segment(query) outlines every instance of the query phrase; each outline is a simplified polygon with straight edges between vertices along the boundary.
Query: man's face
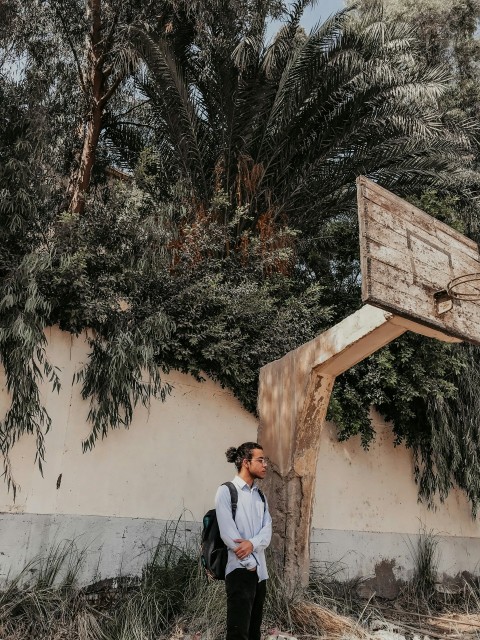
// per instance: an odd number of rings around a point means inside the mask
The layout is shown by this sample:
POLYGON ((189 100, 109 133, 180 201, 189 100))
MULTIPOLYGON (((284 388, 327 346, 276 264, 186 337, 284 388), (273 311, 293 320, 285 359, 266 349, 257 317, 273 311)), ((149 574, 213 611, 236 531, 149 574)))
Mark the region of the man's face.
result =
POLYGON ((251 455, 251 459, 247 461, 248 468, 251 475, 254 479, 262 479, 265 477, 267 470, 267 460, 262 449, 253 449, 251 455))

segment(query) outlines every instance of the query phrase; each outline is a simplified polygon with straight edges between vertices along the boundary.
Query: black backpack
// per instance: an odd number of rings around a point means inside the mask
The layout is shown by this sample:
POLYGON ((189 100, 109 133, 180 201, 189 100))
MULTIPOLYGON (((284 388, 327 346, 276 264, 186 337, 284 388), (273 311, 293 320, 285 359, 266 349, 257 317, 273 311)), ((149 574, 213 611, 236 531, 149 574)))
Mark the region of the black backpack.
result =
MULTIPOLYGON (((201 562, 208 577, 214 580, 224 580, 226 567, 228 558, 228 550, 220 535, 220 533, 215 509, 211 509, 203 516, 203 525, 201 541, 201 562)), ((235 486, 232 482, 222 483, 229 488, 231 498, 232 516, 235 521, 238 499, 238 492, 235 486)), ((259 494, 265 506, 265 497, 259 489, 259 494)))
MULTIPOLYGON (((201 542, 201 562, 208 577, 215 580, 225 580, 225 572, 228 556, 228 550, 220 535, 220 533, 215 509, 211 509, 203 516, 203 526, 201 542)), ((227 482, 223 484, 229 488, 231 498, 232 516, 234 520, 235 518, 238 500, 238 493, 236 488, 232 482, 227 482)))

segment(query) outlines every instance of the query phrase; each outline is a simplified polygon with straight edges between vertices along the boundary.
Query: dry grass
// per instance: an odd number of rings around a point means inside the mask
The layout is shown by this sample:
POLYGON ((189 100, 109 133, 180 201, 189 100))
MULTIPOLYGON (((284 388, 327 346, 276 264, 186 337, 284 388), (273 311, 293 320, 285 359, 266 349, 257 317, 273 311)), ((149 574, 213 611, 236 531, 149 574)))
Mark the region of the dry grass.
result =
POLYGON ((319 604, 306 601, 302 601, 291 605, 291 613, 293 621, 297 629, 303 633, 328 636, 330 638, 343 638, 347 637, 352 638, 365 639, 371 636, 352 619, 335 613, 326 607, 319 604))
MULTIPOLYGON (((165 538, 154 550, 140 578, 117 580, 116 585, 98 593, 89 589, 75 587, 75 578, 83 557, 71 544, 57 545, 45 559, 34 561, 0 593, 0 639, 9 640, 180 640, 186 636, 200 640, 219 640, 223 637, 226 614, 224 582, 208 583, 199 565, 196 550, 186 551, 165 538)), ((280 572, 271 567, 264 619, 264 631, 275 628, 305 640, 312 638, 363 640, 371 640, 370 623, 394 625, 405 635, 417 633, 421 637, 430 633, 430 638, 480 638, 480 590, 477 584, 466 582, 462 593, 450 596, 429 591, 428 598, 421 602, 416 585, 406 588, 397 602, 364 601, 357 594, 358 582, 346 583, 336 579, 335 573, 315 574, 308 589, 287 589, 280 572)))

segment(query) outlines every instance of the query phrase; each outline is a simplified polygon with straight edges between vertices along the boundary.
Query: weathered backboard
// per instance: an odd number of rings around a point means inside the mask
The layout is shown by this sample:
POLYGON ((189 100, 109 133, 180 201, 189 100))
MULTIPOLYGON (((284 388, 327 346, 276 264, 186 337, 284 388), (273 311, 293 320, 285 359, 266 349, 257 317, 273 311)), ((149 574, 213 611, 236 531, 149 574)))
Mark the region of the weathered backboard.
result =
MULTIPOLYGON (((469 342, 480 344, 480 301, 457 298, 450 289, 452 280, 470 274, 480 275, 480 258, 477 243, 364 177, 359 177, 357 183, 360 235, 360 248, 362 279, 362 298, 365 302, 469 342)), ((480 282, 473 278, 461 287, 465 298, 480 296, 480 282)))

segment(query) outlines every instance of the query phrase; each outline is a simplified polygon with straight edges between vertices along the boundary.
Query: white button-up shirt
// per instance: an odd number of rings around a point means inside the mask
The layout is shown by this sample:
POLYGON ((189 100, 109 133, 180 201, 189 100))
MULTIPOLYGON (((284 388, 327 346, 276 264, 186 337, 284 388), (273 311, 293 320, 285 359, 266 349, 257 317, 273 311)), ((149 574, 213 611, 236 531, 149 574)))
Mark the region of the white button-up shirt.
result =
POLYGON ((270 543, 272 532, 272 522, 267 503, 263 502, 254 483, 252 488, 242 479, 238 475, 232 480, 238 492, 238 501, 235 522, 232 516, 231 498, 229 488, 223 485, 218 488, 215 499, 216 514, 221 536, 228 549, 228 559, 226 569, 226 575, 237 568, 257 569, 259 582, 268 578, 265 557, 265 549, 270 543), (239 538, 250 541, 253 546, 253 552, 243 560, 239 560, 233 550, 239 545, 233 541, 239 538))

